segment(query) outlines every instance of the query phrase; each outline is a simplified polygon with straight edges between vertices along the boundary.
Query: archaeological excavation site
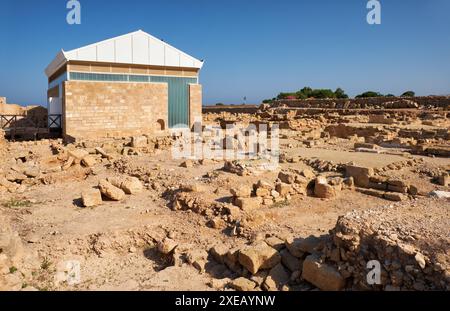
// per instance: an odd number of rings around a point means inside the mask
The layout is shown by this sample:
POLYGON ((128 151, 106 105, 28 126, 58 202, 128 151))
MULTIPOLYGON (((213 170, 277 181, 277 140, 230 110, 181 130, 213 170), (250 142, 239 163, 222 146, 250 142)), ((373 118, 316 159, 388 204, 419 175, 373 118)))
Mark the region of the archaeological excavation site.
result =
POLYGON ((450 98, 411 98, 343 100, 282 100, 256 106, 225 106, 203 107, 201 134, 193 135, 191 131, 162 131, 132 136, 67 139, 49 138, 23 141, 10 139, 8 129, 1 136, 0 201, 0 290, 85 290, 316 291, 393 291, 406 290, 421 291, 450 289, 450 216, 450 126, 448 105, 450 98), (191 150, 180 157, 174 156, 174 149, 181 141, 184 148, 198 146, 214 151, 214 156, 200 156, 191 150), (249 139, 253 135, 266 137, 266 143, 249 139), (237 156, 252 149, 255 156, 237 156), (269 167, 268 155, 277 159, 269 167), (369 274, 379 268, 379 274, 369 274))

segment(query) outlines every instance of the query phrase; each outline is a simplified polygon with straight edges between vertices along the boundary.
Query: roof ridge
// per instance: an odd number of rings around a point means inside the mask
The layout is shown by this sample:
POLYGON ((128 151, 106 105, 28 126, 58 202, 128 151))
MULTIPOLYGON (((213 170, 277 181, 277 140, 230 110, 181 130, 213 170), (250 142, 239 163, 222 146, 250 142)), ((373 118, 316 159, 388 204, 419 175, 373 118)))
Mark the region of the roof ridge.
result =
POLYGON ((48 76, 52 74, 62 66, 67 61, 74 60, 100 62, 129 63, 134 64, 195 68, 201 69, 203 65, 204 61, 196 58, 160 39, 148 33, 141 29, 128 33, 93 43, 74 49, 67 51, 61 50, 45 71, 48 76), (131 40, 131 52, 129 49, 128 43, 117 42, 124 38, 131 38, 124 41, 131 40), (141 35, 140 39, 134 40, 134 35, 141 35), (152 49, 155 49, 156 53, 152 54, 152 49), (107 43, 114 42, 113 46, 107 43), (99 53, 99 47, 103 49, 99 53))

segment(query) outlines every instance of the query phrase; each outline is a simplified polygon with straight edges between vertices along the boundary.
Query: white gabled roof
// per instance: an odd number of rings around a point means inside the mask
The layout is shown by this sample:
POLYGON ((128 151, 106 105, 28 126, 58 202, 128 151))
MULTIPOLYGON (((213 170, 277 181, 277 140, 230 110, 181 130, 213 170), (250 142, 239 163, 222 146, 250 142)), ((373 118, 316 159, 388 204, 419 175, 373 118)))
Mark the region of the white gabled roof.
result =
POLYGON ((70 51, 60 51, 55 58, 45 70, 46 75, 49 77, 68 61, 79 61, 100 62, 130 64, 175 67, 180 67, 202 69, 203 62, 187 54, 141 30, 96 43, 70 51))

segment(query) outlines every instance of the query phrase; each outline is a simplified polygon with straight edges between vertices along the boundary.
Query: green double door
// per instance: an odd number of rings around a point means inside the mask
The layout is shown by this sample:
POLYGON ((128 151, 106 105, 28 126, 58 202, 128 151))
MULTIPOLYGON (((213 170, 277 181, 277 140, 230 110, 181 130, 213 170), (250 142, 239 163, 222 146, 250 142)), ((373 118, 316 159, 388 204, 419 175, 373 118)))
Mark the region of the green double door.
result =
POLYGON ((197 84, 197 78, 166 77, 158 76, 151 76, 151 82, 164 82, 168 84, 168 97, 169 105, 168 109, 169 113, 168 120, 169 124, 169 128, 180 128, 189 127, 189 84, 197 84))

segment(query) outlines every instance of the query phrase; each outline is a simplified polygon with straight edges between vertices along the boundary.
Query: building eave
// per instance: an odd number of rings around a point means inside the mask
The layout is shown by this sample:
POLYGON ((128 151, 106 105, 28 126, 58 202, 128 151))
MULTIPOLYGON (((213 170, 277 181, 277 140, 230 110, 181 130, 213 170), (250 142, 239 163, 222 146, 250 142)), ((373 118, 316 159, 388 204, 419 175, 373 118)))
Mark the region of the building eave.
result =
POLYGON ((62 49, 56 56, 53 60, 47 67, 45 70, 45 73, 49 79, 55 72, 56 72, 65 64, 67 63, 68 59, 67 59, 64 51, 62 49))

